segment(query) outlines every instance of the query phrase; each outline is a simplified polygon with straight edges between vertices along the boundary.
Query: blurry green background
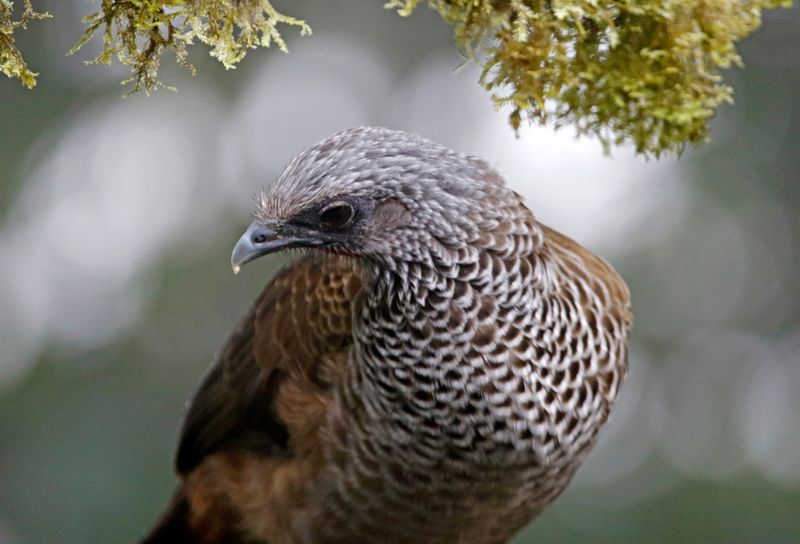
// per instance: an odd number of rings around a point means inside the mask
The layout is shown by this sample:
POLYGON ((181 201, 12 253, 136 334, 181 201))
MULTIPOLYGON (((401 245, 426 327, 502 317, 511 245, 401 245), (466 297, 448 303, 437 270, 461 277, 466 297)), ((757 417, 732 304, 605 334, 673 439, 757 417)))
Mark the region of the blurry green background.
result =
POLYGON ((0 544, 133 542, 153 523, 175 485, 170 463, 184 406, 229 330, 279 264, 279 258, 262 260, 234 278, 227 263, 232 245, 247 223, 252 194, 273 180, 293 154, 336 130, 367 123, 411 130, 493 161, 541 219, 609 258, 630 283, 636 317, 630 377, 608 429, 565 495, 515 542, 800 543, 800 17, 800 8, 767 13, 764 27, 740 46, 747 68, 726 74, 736 91, 736 106, 723 108, 714 123, 712 144, 689 150, 678 160, 643 161, 624 148, 605 158, 597 141, 575 140, 569 130, 525 129, 517 140, 478 85, 476 68, 462 65, 446 25, 425 9, 404 20, 372 0, 275 2, 282 11, 308 19, 314 36, 300 39, 288 28, 289 56, 270 49, 251 52, 238 70, 227 72, 200 46, 193 49, 194 79, 164 58, 162 78, 180 90, 120 99, 125 68, 84 66, 93 46, 72 57, 63 56, 81 32, 80 17, 96 7, 86 0, 37 1, 56 17, 19 34, 19 44, 41 81, 34 91, 24 91, 16 81, 0 79, 0 544))

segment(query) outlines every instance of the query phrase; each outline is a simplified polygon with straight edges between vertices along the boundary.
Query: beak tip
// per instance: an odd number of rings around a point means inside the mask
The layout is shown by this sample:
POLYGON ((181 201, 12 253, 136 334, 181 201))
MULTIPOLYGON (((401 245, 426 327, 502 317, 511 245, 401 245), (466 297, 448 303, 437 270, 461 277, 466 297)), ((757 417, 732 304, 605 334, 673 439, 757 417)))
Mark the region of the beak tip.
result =
POLYGON ((245 232, 245 235, 237 242, 230 259, 231 268, 234 274, 238 274, 240 271, 242 266, 251 260, 252 260, 255 250, 249 240, 249 234, 245 232))
POLYGON ((275 232, 257 222, 253 222, 239 239, 234 248, 231 255, 231 267, 234 274, 238 274, 244 265, 260 256, 270 252, 271 247, 270 242, 274 242, 276 238, 275 232), (264 243, 254 243, 253 239, 255 235, 264 239, 264 243))
POLYGON ((254 220, 237 242, 231 255, 231 266, 234 274, 238 274, 242 266, 263 255, 276 252, 282 249, 299 245, 308 246, 318 246, 319 244, 316 240, 307 238, 283 237, 272 228, 254 220))

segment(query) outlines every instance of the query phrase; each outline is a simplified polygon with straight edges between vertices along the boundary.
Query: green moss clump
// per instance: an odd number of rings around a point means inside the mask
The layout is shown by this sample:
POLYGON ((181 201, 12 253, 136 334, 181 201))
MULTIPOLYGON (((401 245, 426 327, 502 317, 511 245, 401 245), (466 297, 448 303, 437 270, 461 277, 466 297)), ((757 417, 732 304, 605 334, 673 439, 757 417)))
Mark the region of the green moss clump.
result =
MULTIPOLYGON (((517 130, 523 121, 576 126, 579 134, 597 135, 607 151, 612 144, 633 143, 640 154, 659 156, 663 151, 681 151, 686 144, 708 140, 708 122, 720 104, 732 101, 732 89, 721 81, 720 69, 742 64, 734 44, 760 26, 762 9, 791 6, 788 0, 431 0, 429 4, 454 28, 457 45, 482 66, 481 84, 491 92, 497 107, 511 107, 510 124, 517 130)), ((420 0, 391 0, 386 6, 409 16, 420 0)))
MULTIPOLYGON (((605 147, 632 142, 639 153, 658 156, 664 152, 679 152, 686 144, 708 140, 708 122, 720 104, 732 101, 732 89, 722 81, 721 70, 742 63, 734 44, 759 27, 763 9, 791 6, 791 0, 427 0, 454 28, 457 45, 483 68, 480 83, 490 91, 498 108, 510 107, 510 123, 515 130, 524 122, 550 123, 557 127, 571 123, 580 134, 596 135, 605 147)), ((311 33, 304 21, 278 13, 269 0, 100 0, 100 10, 86 18, 87 29, 71 52, 75 52, 100 31, 104 47, 94 62, 110 63, 115 57, 132 69, 133 93, 142 88, 148 93, 159 85, 157 76, 161 54, 168 49, 175 53, 178 63, 191 69, 186 48, 196 40, 211 46, 211 55, 232 69, 251 48, 275 44, 283 51, 287 50, 277 25, 297 26, 302 34, 311 33)), ((36 74, 29 70, 14 43, 13 31, 48 14, 34 12, 30 0, 24 0, 24 13, 14 22, 11 0, 0 0, 0 68, 7 76, 19 78, 28 88, 34 86, 36 74)), ((420 0, 389 0, 386 6, 407 17, 418 5, 420 0)))
POLYGON ((9 0, 0 0, 0 71, 10 78, 18 78, 26 88, 35 87, 37 74, 29 69, 16 45, 14 38, 14 32, 18 29, 25 29, 28 21, 50 17, 48 13, 34 11, 31 0, 23 0, 23 12, 18 20, 14 20, 13 11, 13 3, 9 0))
POLYGON ((95 33, 102 29, 103 50, 93 62, 109 64, 114 57, 132 68, 132 76, 122 83, 133 83, 132 93, 143 88, 148 93, 160 85, 157 76, 161 54, 168 49, 174 53, 178 63, 194 71, 188 60, 187 46, 197 40, 211 46, 211 55, 219 60, 228 69, 233 68, 246 54, 248 49, 260 46, 268 47, 274 42, 284 53, 288 49, 276 26, 283 24, 299 27, 301 35, 312 32, 305 22, 279 13, 268 0, 101 0, 100 10, 84 19, 87 27, 82 37, 69 53, 74 53, 89 41, 95 33))

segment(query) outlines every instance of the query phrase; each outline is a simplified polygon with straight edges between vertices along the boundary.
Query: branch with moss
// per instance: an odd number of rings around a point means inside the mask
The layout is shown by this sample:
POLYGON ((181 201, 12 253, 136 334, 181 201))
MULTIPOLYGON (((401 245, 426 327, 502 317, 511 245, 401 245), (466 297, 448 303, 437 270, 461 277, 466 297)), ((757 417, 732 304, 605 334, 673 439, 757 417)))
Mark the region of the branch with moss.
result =
MULTIPOLYGON (((575 126, 579 134, 596 135, 606 148, 631 142, 639 153, 657 156, 664 152, 679 152, 687 144, 708 140, 709 121, 721 104, 732 100, 732 89, 722 81, 721 70, 742 63, 734 44, 760 26, 762 10, 791 5, 791 0, 427 0, 454 29, 456 43, 465 54, 482 67, 480 82, 491 94, 498 108, 510 108, 509 122, 516 131, 524 122, 575 126)), ((100 10, 86 18, 87 29, 71 52, 77 51, 96 34, 102 34, 103 49, 94 62, 109 64, 114 58, 131 67, 133 92, 143 89, 148 93, 160 85, 157 77, 160 59, 165 50, 173 51, 179 64, 189 67, 187 47, 197 40, 211 47, 211 54, 228 68, 233 68, 252 47, 275 45, 287 51, 278 25, 296 26, 303 35, 311 32, 304 21, 278 13, 269 0, 100 0, 100 10)), ((0 0, 0 61, 3 72, 33 87, 36 75, 27 68, 14 43, 13 32, 30 20, 47 16, 33 11, 30 0, 24 0, 24 13, 19 21, 12 21, 11 1, 0 0)), ((417 8, 420 0, 389 0, 386 6, 407 17, 417 8)))
POLYGON ((92 62, 108 64, 115 58, 132 69, 132 76, 122 83, 133 83, 132 93, 143 88, 148 93, 161 84, 157 77, 161 54, 170 49, 175 55, 178 63, 194 72, 194 68, 189 64, 187 47, 196 40, 211 46, 211 55, 220 61, 226 68, 231 69, 244 58, 248 50, 259 46, 268 47, 274 42, 282 51, 287 52, 286 44, 277 28, 280 23, 299 27, 301 35, 312 32, 305 22, 279 13, 268 0, 101 0, 101 10, 83 19, 87 27, 82 37, 69 53, 75 53, 102 29, 103 50, 92 62))
MULTIPOLYGON (((510 107, 509 123, 517 130, 523 121, 575 126, 579 134, 597 135, 607 151, 611 144, 633 143, 638 153, 658 155, 666 151, 679 152, 687 144, 708 140, 708 122, 720 104, 732 101, 732 88, 722 82, 720 70, 742 63, 734 44, 760 26, 762 10, 792 4, 784 0, 429 0, 429 5, 454 27, 457 44, 482 67, 481 84, 490 91, 498 108, 510 107)), ((407 17, 416 7, 419 0, 391 0, 388 5, 407 17)))
POLYGON ((9 0, 0 0, 0 71, 10 78, 18 78, 26 88, 33 88, 36 84, 37 73, 31 71, 28 67, 16 45, 14 37, 14 32, 19 29, 25 29, 29 21, 51 17, 48 13, 35 11, 30 0, 23 0, 23 12, 18 20, 14 20, 13 9, 13 3, 9 0))

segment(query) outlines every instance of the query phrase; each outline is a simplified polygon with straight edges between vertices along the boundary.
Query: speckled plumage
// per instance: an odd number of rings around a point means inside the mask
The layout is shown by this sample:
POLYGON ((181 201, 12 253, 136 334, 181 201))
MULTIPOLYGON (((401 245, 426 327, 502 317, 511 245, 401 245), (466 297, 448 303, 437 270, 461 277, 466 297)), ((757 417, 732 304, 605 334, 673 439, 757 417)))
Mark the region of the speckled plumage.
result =
POLYGON ((267 542, 271 544, 385 543, 486 544, 506 542, 562 491, 592 446, 616 399, 627 368, 626 343, 631 322, 627 286, 608 264, 568 238, 538 223, 517 194, 484 162, 403 132, 363 127, 336 134, 298 156, 259 203, 256 220, 272 228, 316 232, 326 244, 307 251, 275 277, 240 324, 194 400, 185 425, 177 465, 184 482, 173 509, 147 543, 178 527, 192 535, 188 542, 267 542), (345 202, 358 212, 346 229, 328 233, 313 220, 331 202, 345 202))

